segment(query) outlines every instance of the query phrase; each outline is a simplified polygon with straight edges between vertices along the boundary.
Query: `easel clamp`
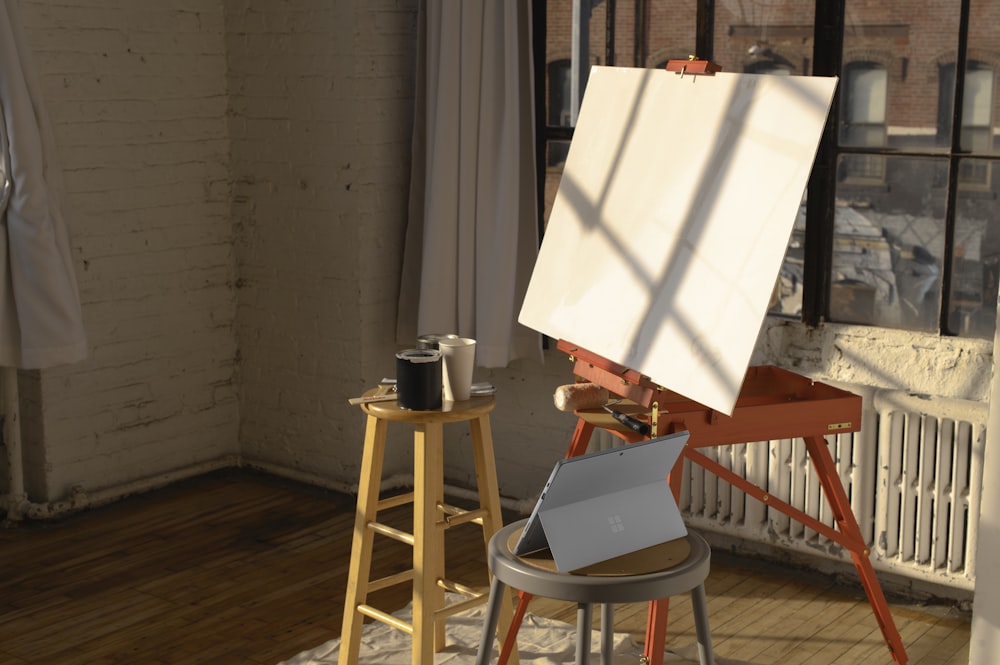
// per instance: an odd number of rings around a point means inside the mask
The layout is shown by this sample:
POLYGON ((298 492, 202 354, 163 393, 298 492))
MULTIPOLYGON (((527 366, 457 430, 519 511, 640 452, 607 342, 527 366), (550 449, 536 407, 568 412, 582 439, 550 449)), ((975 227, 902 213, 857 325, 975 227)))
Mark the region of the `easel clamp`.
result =
POLYGON ((686 73, 689 74, 698 74, 711 76, 718 72, 722 71, 722 67, 715 63, 705 60, 701 60, 692 55, 688 60, 668 60, 665 70, 676 72, 682 76, 686 73))

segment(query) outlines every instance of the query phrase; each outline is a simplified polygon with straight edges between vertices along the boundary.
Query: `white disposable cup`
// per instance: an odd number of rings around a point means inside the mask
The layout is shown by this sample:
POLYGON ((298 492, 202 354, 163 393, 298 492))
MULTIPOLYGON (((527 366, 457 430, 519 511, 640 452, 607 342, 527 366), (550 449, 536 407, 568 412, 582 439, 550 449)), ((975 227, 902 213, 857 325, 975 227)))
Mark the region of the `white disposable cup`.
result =
POLYGON ((476 339, 462 337, 439 339, 438 345, 443 361, 443 388, 445 401, 459 401, 468 400, 470 396, 475 359, 476 339))

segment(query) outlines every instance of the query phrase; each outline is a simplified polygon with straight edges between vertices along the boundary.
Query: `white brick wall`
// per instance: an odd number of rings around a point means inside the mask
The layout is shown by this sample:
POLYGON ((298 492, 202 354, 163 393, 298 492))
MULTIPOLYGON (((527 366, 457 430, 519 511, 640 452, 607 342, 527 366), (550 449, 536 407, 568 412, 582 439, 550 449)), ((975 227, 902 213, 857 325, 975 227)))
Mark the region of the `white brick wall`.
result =
POLYGON ((234 382, 234 262, 230 216, 223 15, 219 3, 176 0, 66 0, 59 3, 23 0, 22 11, 64 167, 67 193, 65 202, 91 351, 88 361, 43 373, 27 404, 25 442, 30 498, 36 501, 63 498, 74 485, 91 491, 237 452, 237 402, 234 382))
MULTIPOLYGON (((348 486, 357 480, 364 417, 345 401, 394 371, 394 320, 407 203, 416 0, 20 0, 66 171, 68 212, 92 356, 78 365, 22 376, 26 474, 32 501, 60 500, 77 484, 87 490, 111 487, 233 454, 348 486)), ((975 400, 984 395, 991 359, 988 344, 829 326, 816 331, 778 323, 761 338, 756 361, 779 364, 818 378, 866 381, 884 387, 933 389, 932 368, 948 366, 948 396, 975 400), (921 359, 906 369, 898 358, 921 359)), ((476 372, 499 387, 493 427, 502 494, 522 499, 533 497, 569 441, 575 420, 552 407, 552 390, 573 380, 564 354, 549 352, 545 366, 517 362, 509 369, 476 372)), ((448 428, 447 476, 454 485, 474 485, 465 430, 448 428)), ((395 443, 387 471, 408 469, 408 431, 389 429, 395 443)))
POLYGON ((408 61, 412 37, 371 32, 376 24, 412 26, 415 22, 414 2, 332 3, 318 0, 290 5, 261 0, 227 4, 229 78, 237 250, 240 267, 238 331, 241 360, 242 441, 246 457, 345 482, 354 483, 362 433, 362 417, 346 400, 377 380, 386 369, 365 367, 369 348, 390 344, 398 268, 397 246, 405 225, 412 73, 400 63, 386 71, 368 72, 366 64, 374 59, 408 61), (380 265, 370 259, 372 245, 379 247, 380 265))

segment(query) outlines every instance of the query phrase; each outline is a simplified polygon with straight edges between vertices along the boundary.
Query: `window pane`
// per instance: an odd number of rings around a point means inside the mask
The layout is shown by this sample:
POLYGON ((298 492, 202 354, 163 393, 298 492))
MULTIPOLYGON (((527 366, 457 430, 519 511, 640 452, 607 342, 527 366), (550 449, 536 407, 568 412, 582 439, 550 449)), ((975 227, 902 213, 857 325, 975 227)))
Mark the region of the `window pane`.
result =
POLYGON ((588 11, 589 3, 580 3, 583 7, 579 33, 580 45, 574 45, 574 29, 573 0, 547 0, 546 11, 546 88, 548 96, 546 114, 550 124, 566 126, 574 124, 571 111, 574 99, 574 86, 578 91, 578 99, 582 98, 587 76, 593 64, 606 64, 605 44, 606 7, 604 2, 588 11), (578 46, 586 55, 578 62, 579 80, 574 81, 572 69, 578 46), (557 102, 557 107, 553 109, 553 102, 557 102), (560 121, 552 123, 553 117, 560 121))
POLYGON ((886 118, 887 78, 885 69, 877 63, 861 62, 863 63, 852 63, 845 68, 844 94, 845 102, 845 119, 849 126, 856 124, 884 124, 886 118))
POLYGON ((804 265, 805 213, 805 202, 803 201, 796 218, 790 239, 768 310, 770 315, 797 319, 801 318, 802 310, 804 265))
POLYGON ((963 113, 963 126, 982 127, 989 125, 992 109, 994 72, 991 68, 980 63, 968 63, 965 83, 963 113))
POLYGON ((547 165, 544 183, 544 195, 543 228, 547 225, 550 211, 558 189, 569 148, 570 141, 551 140, 546 142, 546 161, 547 165))
MULTIPOLYGON (((997 151, 991 125, 994 106, 996 102, 994 91, 994 68, 982 62, 970 60, 967 64, 964 85, 964 96, 962 108, 962 123, 960 135, 960 147, 964 150, 986 154, 997 151)), ((948 96, 948 104, 942 106, 939 121, 938 141, 940 145, 948 145, 951 141, 951 131, 953 120, 953 101, 955 82, 955 62, 949 62, 940 66, 941 92, 942 97, 948 96)))
POLYGON ((980 128, 970 140, 975 144, 967 147, 963 137, 963 146, 978 152, 1000 154, 1000 104, 996 89, 995 76, 1000 67, 1000 59, 996 52, 997 36, 996 20, 1000 14, 1000 8, 996 0, 970 0, 970 16, 966 100, 969 100, 971 84, 976 102, 964 102, 976 108, 976 121, 972 125, 980 128))
MULTIPOLYGON (((545 108, 546 123, 548 127, 572 127, 575 123, 574 112, 585 90, 587 76, 593 64, 607 64, 605 50, 606 2, 591 8, 591 3, 579 3, 584 7, 579 26, 574 26, 573 0, 547 0, 546 5, 545 108), (574 32, 578 35, 579 43, 574 43, 574 32), (574 76, 574 61, 576 61, 577 76, 574 76)), ((544 138, 545 142, 544 224, 546 223, 560 180, 570 141, 544 138)))
POLYGON ((646 44, 639 54, 644 66, 655 68, 663 68, 669 59, 685 59, 690 55, 695 54, 696 22, 697 9, 696 4, 687 0, 651 0, 648 4, 648 24, 646 44))
MULTIPOLYGON (((885 109, 886 145, 891 148, 946 148, 949 142, 938 139, 942 129, 940 117, 950 117, 953 107, 953 92, 941 89, 940 68, 950 54, 954 60, 960 15, 960 0, 939 0, 920 4, 919 9, 909 0, 886 0, 876 3, 865 0, 846 0, 845 27, 843 57, 845 82, 852 63, 865 62, 876 64, 885 72, 885 109)), ((845 86, 841 93, 849 92, 845 86)))
POLYGON ((547 124, 551 126, 571 126, 571 121, 570 111, 572 90, 571 85, 571 62, 568 58, 548 62, 547 72, 548 80, 548 95, 547 124))
POLYGON ((779 71, 787 74, 810 75, 813 55, 814 13, 815 3, 807 0, 721 0, 716 2, 714 58, 724 71, 739 72, 769 73, 779 71))
POLYGON ((988 153, 993 151, 993 142, 991 134, 991 119, 994 100, 994 69, 977 62, 969 62, 966 71, 962 119, 961 145, 962 149, 980 153, 988 153))
POLYGON ((884 157, 887 187, 865 187, 845 180, 838 185, 829 312, 831 320, 925 331, 937 331, 940 305, 940 279, 945 240, 944 205, 945 189, 932 187, 931 183, 946 182, 948 164, 946 159, 884 157))
MULTIPOLYGON (((965 336, 991 338, 994 333, 998 282, 1000 278, 1000 204, 992 194, 961 187, 958 193, 953 259, 953 268, 949 304, 949 332, 965 336)), ((967 159, 960 163, 961 170, 990 172, 995 165, 983 160, 967 159)))

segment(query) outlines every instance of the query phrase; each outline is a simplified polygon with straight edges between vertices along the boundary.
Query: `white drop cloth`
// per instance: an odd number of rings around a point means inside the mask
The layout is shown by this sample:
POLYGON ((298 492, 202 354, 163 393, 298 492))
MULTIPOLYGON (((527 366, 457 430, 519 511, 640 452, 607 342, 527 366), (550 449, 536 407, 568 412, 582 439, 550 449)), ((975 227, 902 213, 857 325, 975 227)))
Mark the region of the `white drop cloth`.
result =
MULTIPOLYGON (((576 626, 529 614, 525 618, 518 634, 518 651, 521 665, 559 665, 575 663, 576 626)), ((446 623, 447 647, 435 657, 435 665, 472 665, 475 661, 485 614, 485 606, 479 606, 448 619, 446 623)), ((379 621, 364 625, 359 662, 383 665, 411 665, 411 637, 379 621)), ((278 665, 338 665, 340 639, 335 639, 285 661, 278 665)), ((614 665, 635 665, 642 654, 642 648, 628 634, 616 633, 614 641, 615 649, 614 665)), ((664 665, 694 665, 698 664, 696 644, 679 649, 667 650, 664 659, 664 665)), ((599 663, 599 631, 593 631, 591 643, 593 647, 591 663, 599 663)), ((715 656, 716 665, 754 665, 749 663, 715 656)), ((393 615, 409 623, 412 610, 409 606, 393 615)), ((492 662, 496 662, 499 645, 495 644, 492 662)))

